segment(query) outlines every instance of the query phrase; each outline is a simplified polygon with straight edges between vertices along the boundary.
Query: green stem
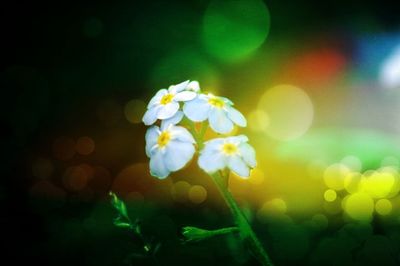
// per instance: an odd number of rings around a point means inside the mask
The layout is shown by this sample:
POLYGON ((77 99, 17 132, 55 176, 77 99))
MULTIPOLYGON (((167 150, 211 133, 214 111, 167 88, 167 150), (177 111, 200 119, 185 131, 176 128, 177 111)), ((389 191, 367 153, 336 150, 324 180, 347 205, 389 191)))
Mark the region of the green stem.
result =
POLYGON ((269 257, 259 241, 246 218, 228 189, 226 183, 227 177, 222 175, 218 172, 212 174, 212 178, 219 190, 230 209, 233 215, 236 224, 239 230, 240 235, 244 242, 260 263, 265 266, 271 266, 273 265, 269 257))

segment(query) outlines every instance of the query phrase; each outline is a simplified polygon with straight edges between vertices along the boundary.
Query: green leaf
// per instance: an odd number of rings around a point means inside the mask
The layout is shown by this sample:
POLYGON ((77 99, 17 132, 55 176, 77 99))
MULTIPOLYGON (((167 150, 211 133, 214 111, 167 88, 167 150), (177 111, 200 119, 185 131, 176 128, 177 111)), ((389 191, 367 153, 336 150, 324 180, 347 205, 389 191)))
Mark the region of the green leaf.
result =
POLYGON ((111 198, 111 203, 114 207, 119 213, 119 214, 127 220, 130 221, 130 219, 128 215, 126 206, 124 202, 117 197, 115 193, 111 192, 109 194, 111 198))

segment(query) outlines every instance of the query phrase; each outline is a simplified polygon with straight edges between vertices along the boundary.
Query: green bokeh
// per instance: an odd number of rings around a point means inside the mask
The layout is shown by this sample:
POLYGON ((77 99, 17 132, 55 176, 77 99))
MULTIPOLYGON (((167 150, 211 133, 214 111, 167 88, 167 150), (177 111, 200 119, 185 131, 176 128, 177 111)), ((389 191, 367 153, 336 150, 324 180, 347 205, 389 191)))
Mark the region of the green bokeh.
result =
POLYGON ((217 0, 211 2, 204 16, 202 32, 202 40, 208 52, 224 62, 232 62, 237 61, 246 57, 256 50, 264 41, 269 33, 270 21, 270 17, 268 9, 264 3, 259 0, 237 1, 221 1, 217 0))

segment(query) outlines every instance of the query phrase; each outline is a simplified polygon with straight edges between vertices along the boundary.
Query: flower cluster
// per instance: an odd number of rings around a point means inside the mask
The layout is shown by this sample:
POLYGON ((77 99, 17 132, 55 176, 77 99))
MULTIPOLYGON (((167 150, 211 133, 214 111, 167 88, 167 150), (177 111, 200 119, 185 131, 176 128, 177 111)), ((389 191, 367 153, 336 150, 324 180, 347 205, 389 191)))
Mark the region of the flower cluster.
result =
MULTIPOLYGON (((208 123, 211 129, 219 134, 228 134, 234 129, 234 125, 244 128, 247 124, 245 117, 233 107, 233 102, 226 98, 209 94, 202 93, 198 81, 187 81, 171 86, 167 89, 160 89, 150 101, 143 119, 145 125, 151 126, 146 133, 146 153, 150 160, 150 174, 163 180, 172 172, 180 170, 192 159, 197 147, 202 147, 199 142, 204 140, 195 138, 185 127, 177 125, 186 117, 191 123, 196 122, 208 123), (160 126, 154 124, 160 120, 160 126)), ((223 169, 228 168, 239 176, 246 177, 250 176, 250 170, 256 166, 255 151, 248 143, 248 138, 243 135, 212 139, 204 142, 204 147, 200 152, 198 163, 199 167, 210 174, 223 169)))

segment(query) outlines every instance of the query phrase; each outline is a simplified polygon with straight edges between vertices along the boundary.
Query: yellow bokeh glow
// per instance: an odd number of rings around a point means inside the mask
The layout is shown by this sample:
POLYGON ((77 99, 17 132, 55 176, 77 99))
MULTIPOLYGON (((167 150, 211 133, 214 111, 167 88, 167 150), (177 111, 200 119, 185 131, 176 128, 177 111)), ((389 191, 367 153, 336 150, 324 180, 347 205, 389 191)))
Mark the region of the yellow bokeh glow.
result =
POLYGON ((387 215, 391 213, 393 206, 392 208, 392 203, 387 199, 381 199, 376 202, 375 207, 376 212, 381 215, 387 215))
POLYGON ((171 195, 175 201, 182 202, 186 201, 188 196, 188 192, 190 188, 191 187, 189 183, 185 181, 178 181, 172 186, 171 191, 171 195))
POLYGON ((367 221, 371 220, 374 208, 374 202, 372 198, 366 193, 362 192, 358 192, 351 195, 347 196, 345 201, 343 205, 345 212, 353 219, 361 221, 367 221))
POLYGON ((306 133, 311 126, 314 115, 313 103, 309 97, 303 90, 291 85, 278 85, 266 91, 258 103, 258 109, 266 113, 269 118, 269 124, 265 131, 272 138, 283 141, 287 141, 299 138, 306 133))
POLYGON ((205 201, 207 197, 207 193, 206 189, 202 186, 199 185, 195 185, 191 187, 188 193, 189 198, 191 202, 198 204, 199 204, 205 201))
POLYGON ((344 189, 344 182, 345 178, 350 171, 349 170, 345 165, 341 164, 335 164, 331 165, 325 170, 324 175, 324 181, 327 187, 328 187, 335 190, 340 190, 344 189))
POLYGON ((337 196, 336 191, 331 189, 329 189, 325 191, 324 195, 324 199, 329 202, 332 202, 336 200, 337 196))
POLYGON ((142 100, 134 99, 126 103, 125 107, 124 108, 124 113, 127 120, 132 123, 140 123, 144 114, 146 110, 146 105, 142 100))
POLYGON ((256 132, 261 132, 266 131, 269 125, 269 118, 267 113, 262 110, 257 109, 249 113, 248 118, 247 116, 249 127, 250 129, 256 132))
POLYGON ((353 172, 346 174, 344 181, 344 187, 348 193, 355 193, 360 190, 361 186, 362 175, 359 173, 353 172))
POLYGON ((363 178, 363 182, 362 186, 364 191, 369 194, 372 198, 377 198, 375 199, 387 197, 386 196, 392 191, 393 186, 395 183, 395 178, 391 173, 383 172, 375 172, 368 176, 363 178))

